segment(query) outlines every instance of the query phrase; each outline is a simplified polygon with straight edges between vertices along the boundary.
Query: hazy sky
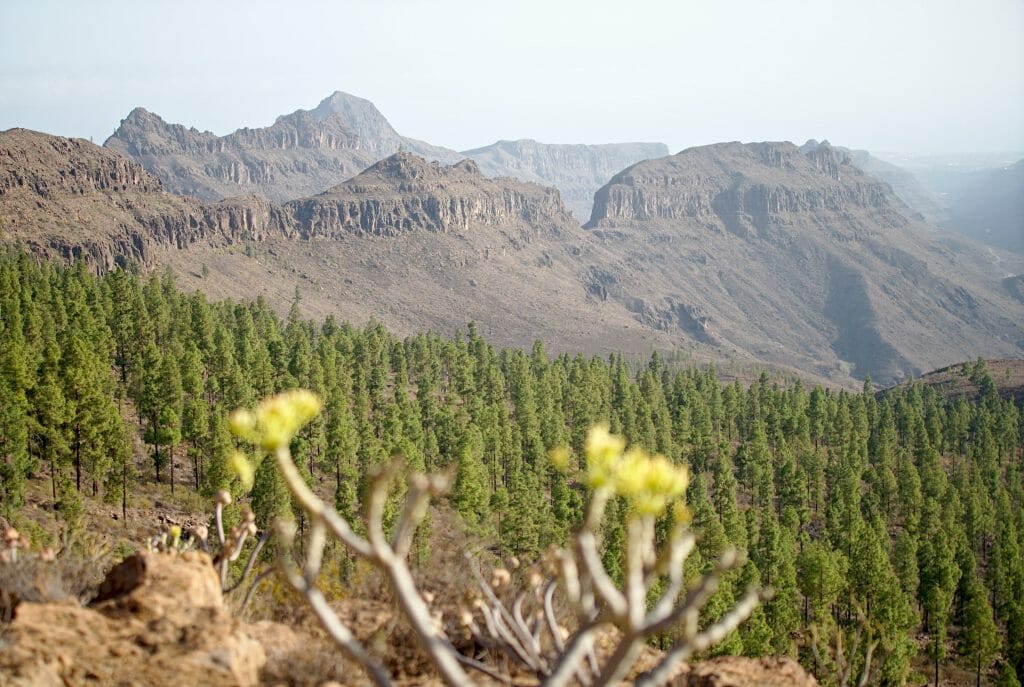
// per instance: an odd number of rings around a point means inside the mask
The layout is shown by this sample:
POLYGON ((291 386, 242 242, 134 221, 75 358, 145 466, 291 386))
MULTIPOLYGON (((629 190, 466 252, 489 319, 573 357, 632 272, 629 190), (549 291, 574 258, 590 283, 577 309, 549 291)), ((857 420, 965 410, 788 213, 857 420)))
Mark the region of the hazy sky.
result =
POLYGON ((17 126, 103 141, 134 106, 143 106, 168 120, 223 134, 243 126, 266 126, 280 114, 311 108, 336 89, 371 99, 401 134, 462 150, 498 140, 531 137, 546 142, 663 141, 673 149, 726 140, 829 139, 832 143, 886 152, 931 153, 1024 149, 1024 0, 639 0, 601 1, 378 0, 261 2, 0 0, 0 130, 17 126))

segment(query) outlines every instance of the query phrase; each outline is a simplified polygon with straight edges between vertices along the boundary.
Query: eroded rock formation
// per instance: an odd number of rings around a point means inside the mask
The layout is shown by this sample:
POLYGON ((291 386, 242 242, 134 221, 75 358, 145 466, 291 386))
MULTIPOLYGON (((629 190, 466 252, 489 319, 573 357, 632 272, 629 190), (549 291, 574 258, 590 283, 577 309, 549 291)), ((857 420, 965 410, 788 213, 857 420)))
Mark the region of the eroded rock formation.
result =
POLYGON ((475 226, 505 226, 555 230, 572 222, 555 189, 508 179, 489 180, 481 174, 475 162, 467 159, 449 167, 427 161, 410 153, 400 152, 372 166, 357 176, 320 195, 287 204, 306 237, 335 238, 347 234, 390 236, 416 230, 435 232, 464 232, 475 226))
POLYGON ((37 255, 69 261, 82 257, 100 272, 132 261, 149 265, 154 247, 184 248, 199 242, 222 245, 296 234, 291 218, 277 206, 254 195, 211 204, 166 193, 160 180, 126 157, 79 139, 68 139, 15 128, 0 135, 0 239, 16 240, 37 255))
POLYGON ((824 143, 800 148, 788 142, 746 143, 724 143, 685 150, 676 155, 638 163, 616 175, 597 193, 589 230, 620 257, 616 267, 602 266, 605 272, 617 273, 616 284, 600 283, 602 297, 616 299, 655 328, 678 328, 692 338, 751 353, 759 358, 829 373, 822 361, 832 360, 836 371, 888 382, 971 355, 1020 355, 1024 312, 999 277, 1019 269, 1019 262, 925 225, 894 196, 889 186, 857 169, 848 153, 824 143))
POLYGON ((0 652, 0 684, 21 686, 84 684, 211 685, 257 685, 266 660, 262 645, 249 635, 244 625, 226 607, 221 596, 219 580, 206 554, 188 553, 181 555, 143 553, 130 557, 110 572, 96 601, 89 608, 73 603, 20 603, 4 637, 4 650, 0 652))
POLYGON ((668 154, 668 148, 662 143, 629 143, 594 145, 572 144, 547 144, 528 139, 511 141, 503 140, 485 147, 464 151, 463 155, 476 161, 484 173, 491 177, 508 176, 527 181, 553 186, 559 190, 566 205, 581 224, 590 218, 595 192, 620 170, 642 160, 662 157, 668 154))
POLYGON ((256 194, 279 203, 320 192, 353 176, 373 163, 401 149, 433 159, 452 162, 461 158, 456 152, 399 135, 370 101, 337 91, 312 110, 300 110, 280 117, 269 127, 243 128, 223 137, 168 122, 142 108, 136 108, 125 118, 104 145, 136 160, 162 180, 165 188, 173 193, 193 196, 208 201, 244 194, 256 194))

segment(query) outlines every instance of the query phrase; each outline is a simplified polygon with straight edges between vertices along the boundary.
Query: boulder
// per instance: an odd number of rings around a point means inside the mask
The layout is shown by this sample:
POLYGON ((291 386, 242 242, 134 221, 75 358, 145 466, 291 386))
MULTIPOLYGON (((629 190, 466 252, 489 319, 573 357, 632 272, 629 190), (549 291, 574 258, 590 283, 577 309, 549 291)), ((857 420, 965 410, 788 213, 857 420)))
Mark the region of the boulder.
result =
POLYGON ((73 602, 47 604, 21 603, 4 637, 5 648, 0 654, 0 685, 60 685, 92 683, 118 685, 257 685, 266 657, 262 647, 224 605, 217 577, 207 555, 198 553, 174 554, 142 553, 129 558, 111 570, 101 586, 96 602, 85 608, 73 602))

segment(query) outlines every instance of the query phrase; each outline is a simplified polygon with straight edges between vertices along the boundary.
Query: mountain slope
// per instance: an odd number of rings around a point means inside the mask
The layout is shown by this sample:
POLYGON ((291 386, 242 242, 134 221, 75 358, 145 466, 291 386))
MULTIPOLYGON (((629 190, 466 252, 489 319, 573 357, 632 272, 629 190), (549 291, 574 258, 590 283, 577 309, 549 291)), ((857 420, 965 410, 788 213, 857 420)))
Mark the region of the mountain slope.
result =
POLYGON ((491 180, 483 176, 474 161, 464 160, 452 166, 443 166, 406 152, 399 152, 375 164, 353 178, 316 196, 287 204, 310 236, 337 238, 339 232, 378 235, 394 235, 413 230, 443 233, 452 230, 466 230, 472 225, 522 225, 558 229, 574 224, 554 189, 510 179, 491 180))
POLYGON ((463 155, 476 161, 484 173, 490 176, 509 176, 558 188, 565 203, 581 223, 590 218, 594 193, 616 173, 626 167, 642 160, 666 156, 669 151, 662 143, 630 143, 595 145, 575 145, 547 144, 525 139, 514 141, 500 141, 485 147, 463 151, 463 155))
POLYGON ((451 334, 472 319, 495 344, 526 346, 541 338, 555 351, 648 353, 652 350, 685 350, 690 360, 723 362, 732 369, 759 363, 845 384, 866 373, 881 382, 977 355, 1019 356, 1024 346, 1024 300, 1019 296, 1024 259, 948 237, 908 217, 887 186, 869 177, 824 145, 804 155, 793 144, 719 144, 636 164, 617 175, 597 193, 593 219, 586 231, 571 219, 556 190, 506 178, 488 179, 471 160, 444 166, 401 151, 325 192, 279 205, 251 196, 211 204, 167 193, 159 180, 125 157, 83 141, 15 130, 0 134, 0 214, 3 241, 17 241, 36 254, 66 259, 83 256, 101 270, 135 261, 146 267, 171 266, 185 287, 201 289, 212 297, 252 298, 260 295, 284 311, 300 289, 304 311, 315 317, 334 316, 359 323, 375 318, 400 335, 429 328, 451 334))
MULTIPOLYGON (((283 207, 304 241, 284 236, 256 242, 245 253, 204 246, 164 251, 161 261, 174 267, 187 287, 200 288, 214 297, 248 298, 260 293, 284 310, 300 287, 304 311, 318 317, 331 315, 359 323, 376 318, 396 333, 407 334, 426 329, 454 333, 472 319, 480 332, 501 345, 529 346, 540 337, 555 351, 636 352, 670 348, 679 340, 636 322, 632 313, 620 304, 600 299, 585 288, 589 265, 605 261, 604 249, 571 218, 554 189, 506 178, 488 179, 470 159, 447 167, 401 151, 321 194, 289 202, 283 207), (206 264, 210 268, 204 277, 193 265, 206 264)), ((717 353, 698 346, 697 359, 722 359, 717 353)))
POLYGON ((255 194, 280 202, 320 192, 356 174, 371 164, 401 149, 446 162, 461 160, 459 153, 399 135, 370 101, 336 91, 312 110, 301 110, 279 117, 270 127, 251 129, 245 127, 225 136, 167 123, 158 116, 141 108, 134 109, 103 145, 133 158, 162 180, 168 191, 210 201, 243 194, 255 194))
POLYGON ((126 157, 80 139, 69 139, 21 129, 0 132, 0 239, 18 241, 34 254, 67 260, 82 257, 102 271, 133 261, 146 265, 153 263, 152 253, 158 245, 181 249, 197 243, 224 246, 244 239, 257 240, 270 235, 288 235, 294 232, 290 219, 268 201, 256 197, 238 198, 210 205, 164 192, 160 180, 126 157))
MULTIPOLYGON (((279 205, 252 196, 211 203, 167 193, 157 178, 115 151, 83 141, 21 130, 0 133, 0 243, 19 243, 34 255, 68 261, 81 257, 99 272, 134 263, 146 268, 172 267, 184 287, 200 289, 212 297, 248 299, 261 295, 284 312, 301 288, 304 310, 317 317, 331 315, 361 324, 374 318, 402 335, 429 329, 453 333, 472 320, 498 344, 527 346, 540 337, 555 351, 638 352, 672 348, 680 340, 640 324, 623 305, 603 300, 586 290, 587 265, 604 262, 603 248, 572 220, 554 189, 514 180, 485 178, 471 160, 447 167, 399 152, 324 194, 279 205)), ((697 346, 692 360, 722 360, 723 355, 697 346)))
MULTIPOLYGON (((943 199, 925 188, 911 172, 881 159, 864 150, 855 150, 834 145, 833 150, 849 157, 853 164, 867 174, 888 184, 897 198, 903 202, 910 210, 919 214, 925 222, 941 226, 949 219, 949 209, 943 199)), ((801 146, 801 151, 806 152, 816 149, 821 145, 815 140, 811 139, 801 146)))
MULTIPOLYGON (((745 351, 764 360, 795 366, 825 375, 836 368, 885 382, 975 355, 1021 355, 1024 350, 1024 308, 1006 292, 989 251, 973 243, 947 236, 908 216, 886 185, 868 176, 826 144, 803 152, 790 143, 728 143, 685 150, 674 156, 639 163, 617 175, 597 193, 592 219, 586 226, 619 257, 604 269, 617 276, 604 285, 609 295, 637 311, 641 319, 684 330, 699 340, 745 351)), ((1002 269, 1021 271, 1021 265, 1004 255, 1002 269)))
POLYGON ((951 215, 948 226, 974 239, 1024 255, 1024 159, 1014 164, 1002 169, 994 170, 982 175, 966 187, 957 198, 952 201, 951 215))

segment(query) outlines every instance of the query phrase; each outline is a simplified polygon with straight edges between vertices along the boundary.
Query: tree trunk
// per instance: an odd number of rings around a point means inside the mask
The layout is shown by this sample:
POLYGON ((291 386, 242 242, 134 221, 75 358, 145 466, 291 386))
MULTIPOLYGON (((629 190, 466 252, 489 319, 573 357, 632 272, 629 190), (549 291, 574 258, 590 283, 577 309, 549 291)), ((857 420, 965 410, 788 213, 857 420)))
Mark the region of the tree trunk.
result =
POLYGON ((193 449, 193 468, 194 474, 195 490, 198 492, 200 488, 200 480, 199 473, 200 475, 199 464, 199 456, 198 452, 193 449))
POLYGON ((81 425, 76 423, 75 434, 75 453, 76 475, 76 490, 80 492, 81 490, 81 425))
POLYGON ((122 466, 122 522, 124 527, 127 527, 127 479, 128 465, 126 460, 122 466))
POLYGON ((174 448, 173 444, 171 444, 168 451, 169 457, 169 473, 171 495, 175 494, 174 493, 174 448))

